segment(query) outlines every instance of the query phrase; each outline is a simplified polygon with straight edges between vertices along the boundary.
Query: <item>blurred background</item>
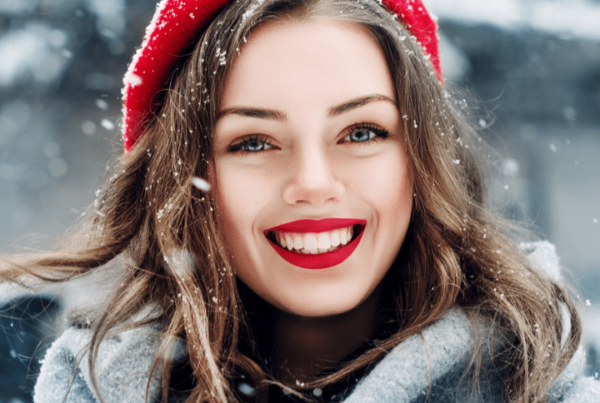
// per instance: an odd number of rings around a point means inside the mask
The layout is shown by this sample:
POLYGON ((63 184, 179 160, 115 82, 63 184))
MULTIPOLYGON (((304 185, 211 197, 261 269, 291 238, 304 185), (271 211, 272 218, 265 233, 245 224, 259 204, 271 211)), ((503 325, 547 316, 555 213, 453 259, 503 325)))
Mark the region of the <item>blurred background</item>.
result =
MULTIPOLYGON (((588 362, 585 373, 598 378, 598 349, 600 334, 600 27, 600 0, 423 0, 427 7, 440 18, 442 62, 448 86, 468 93, 466 100, 476 108, 477 122, 497 154, 490 157, 496 175, 489 183, 491 200, 498 211, 525 224, 555 244, 569 282, 574 285, 588 329, 588 362)), ((51 249, 59 235, 68 229, 94 198, 112 151, 121 149, 119 128, 122 77, 156 5, 155 0, 0 0, 0 253, 21 253, 51 249)), ((23 295, 13 290, 0 289, 0 403, 29 402, 39 364, 49 343, 63 328, 56 318, 63 308, 83 303, 95 293, 94 283, 55 288, 42 295, 23 295)))

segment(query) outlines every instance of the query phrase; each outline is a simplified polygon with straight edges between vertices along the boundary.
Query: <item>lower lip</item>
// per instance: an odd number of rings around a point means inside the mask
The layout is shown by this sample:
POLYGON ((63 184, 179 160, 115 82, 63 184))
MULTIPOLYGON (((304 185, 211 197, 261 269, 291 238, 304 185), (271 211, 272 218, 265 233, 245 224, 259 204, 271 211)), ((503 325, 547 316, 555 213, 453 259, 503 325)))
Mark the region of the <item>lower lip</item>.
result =
POLYGON ((342 247, 334 251, 312 255, 303 254, 290 251, 281 247, 267 238, 270 244, 280 256, 290 264, 306 269, 324 269, 338 265, 345 261, 355 250, 362 238, 364 231, 364 226, 359 235, 353 241, 342 247))

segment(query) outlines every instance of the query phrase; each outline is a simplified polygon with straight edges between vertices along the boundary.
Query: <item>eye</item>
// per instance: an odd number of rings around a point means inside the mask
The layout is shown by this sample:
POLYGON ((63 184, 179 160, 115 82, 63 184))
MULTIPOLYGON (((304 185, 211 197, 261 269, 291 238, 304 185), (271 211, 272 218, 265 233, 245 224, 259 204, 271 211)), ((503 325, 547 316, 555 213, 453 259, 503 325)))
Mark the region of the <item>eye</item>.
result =
POLYGON ((266 138, 261 137, 257 135, 244 138, 240 141, 235 144, 231 145, 228 149, 229 152, 235 152, 256 153, 270 149, 274 148, 273 147, 266 138))
POLYGON ((348 134, 343 138, 343 142, 350 142, 363 143, 371 141, 376 141, 382 138, 386 138, 390 135, 388 131, 374 126, 369 124, 358 124, 351 128, 348 134))

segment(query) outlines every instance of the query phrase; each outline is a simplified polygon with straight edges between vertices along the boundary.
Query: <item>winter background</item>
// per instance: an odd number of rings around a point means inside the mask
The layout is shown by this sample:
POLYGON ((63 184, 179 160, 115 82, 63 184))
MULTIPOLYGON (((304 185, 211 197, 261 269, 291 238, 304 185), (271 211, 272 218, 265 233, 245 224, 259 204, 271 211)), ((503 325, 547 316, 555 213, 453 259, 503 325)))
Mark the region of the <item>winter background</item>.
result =
MULTIPOLYGON (((489 184, 491 198, 496 209, 534 229, 555 244, 568 280, 574 285, 588 330, 588 374, 597 376, 600 339, 600 28, 600 0, 423 0, 430 10, 439 17, 443 68, 449 85, 468 91, 478 102, 474 103, 482 133, 498 154, 490 158, 497 174, 489 184)), ((57 239, 77 218, 94 197, 111 152, 122 148, 119 137, 121 79, 157 3, 153 0, 0 0, 0 252, 19 253, 51 249, 57 239)), ((99 293, 96 282, 89 281, 65 287, 55 287, 41 296, 20 295, 0 289, 0 382, 0 403, 31 402, 31 390, 44 351, 64 325, 56 319, 63 308, 85 303, 99 293)))

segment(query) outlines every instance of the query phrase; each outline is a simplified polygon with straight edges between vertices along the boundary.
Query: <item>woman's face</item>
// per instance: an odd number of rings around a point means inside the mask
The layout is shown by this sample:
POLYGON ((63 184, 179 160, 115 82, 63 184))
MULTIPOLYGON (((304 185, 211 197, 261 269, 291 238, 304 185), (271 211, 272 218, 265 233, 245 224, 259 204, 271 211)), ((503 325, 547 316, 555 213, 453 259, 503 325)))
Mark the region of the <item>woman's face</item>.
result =
POLYGON ((389 269, 405 238, 412 210, 412 183, 393 83, 382 51, 366 31, 358 25, 333 20, 311 19, 305 21, 269 23, 258 28, 243 47, 228 76, 224 87, 215 134, 215 170, 213 182, 221 227, 239 277, 248 287, 270 304, 291 314, 313 317, 344 313, 358 306, 371 295, 389 269))

